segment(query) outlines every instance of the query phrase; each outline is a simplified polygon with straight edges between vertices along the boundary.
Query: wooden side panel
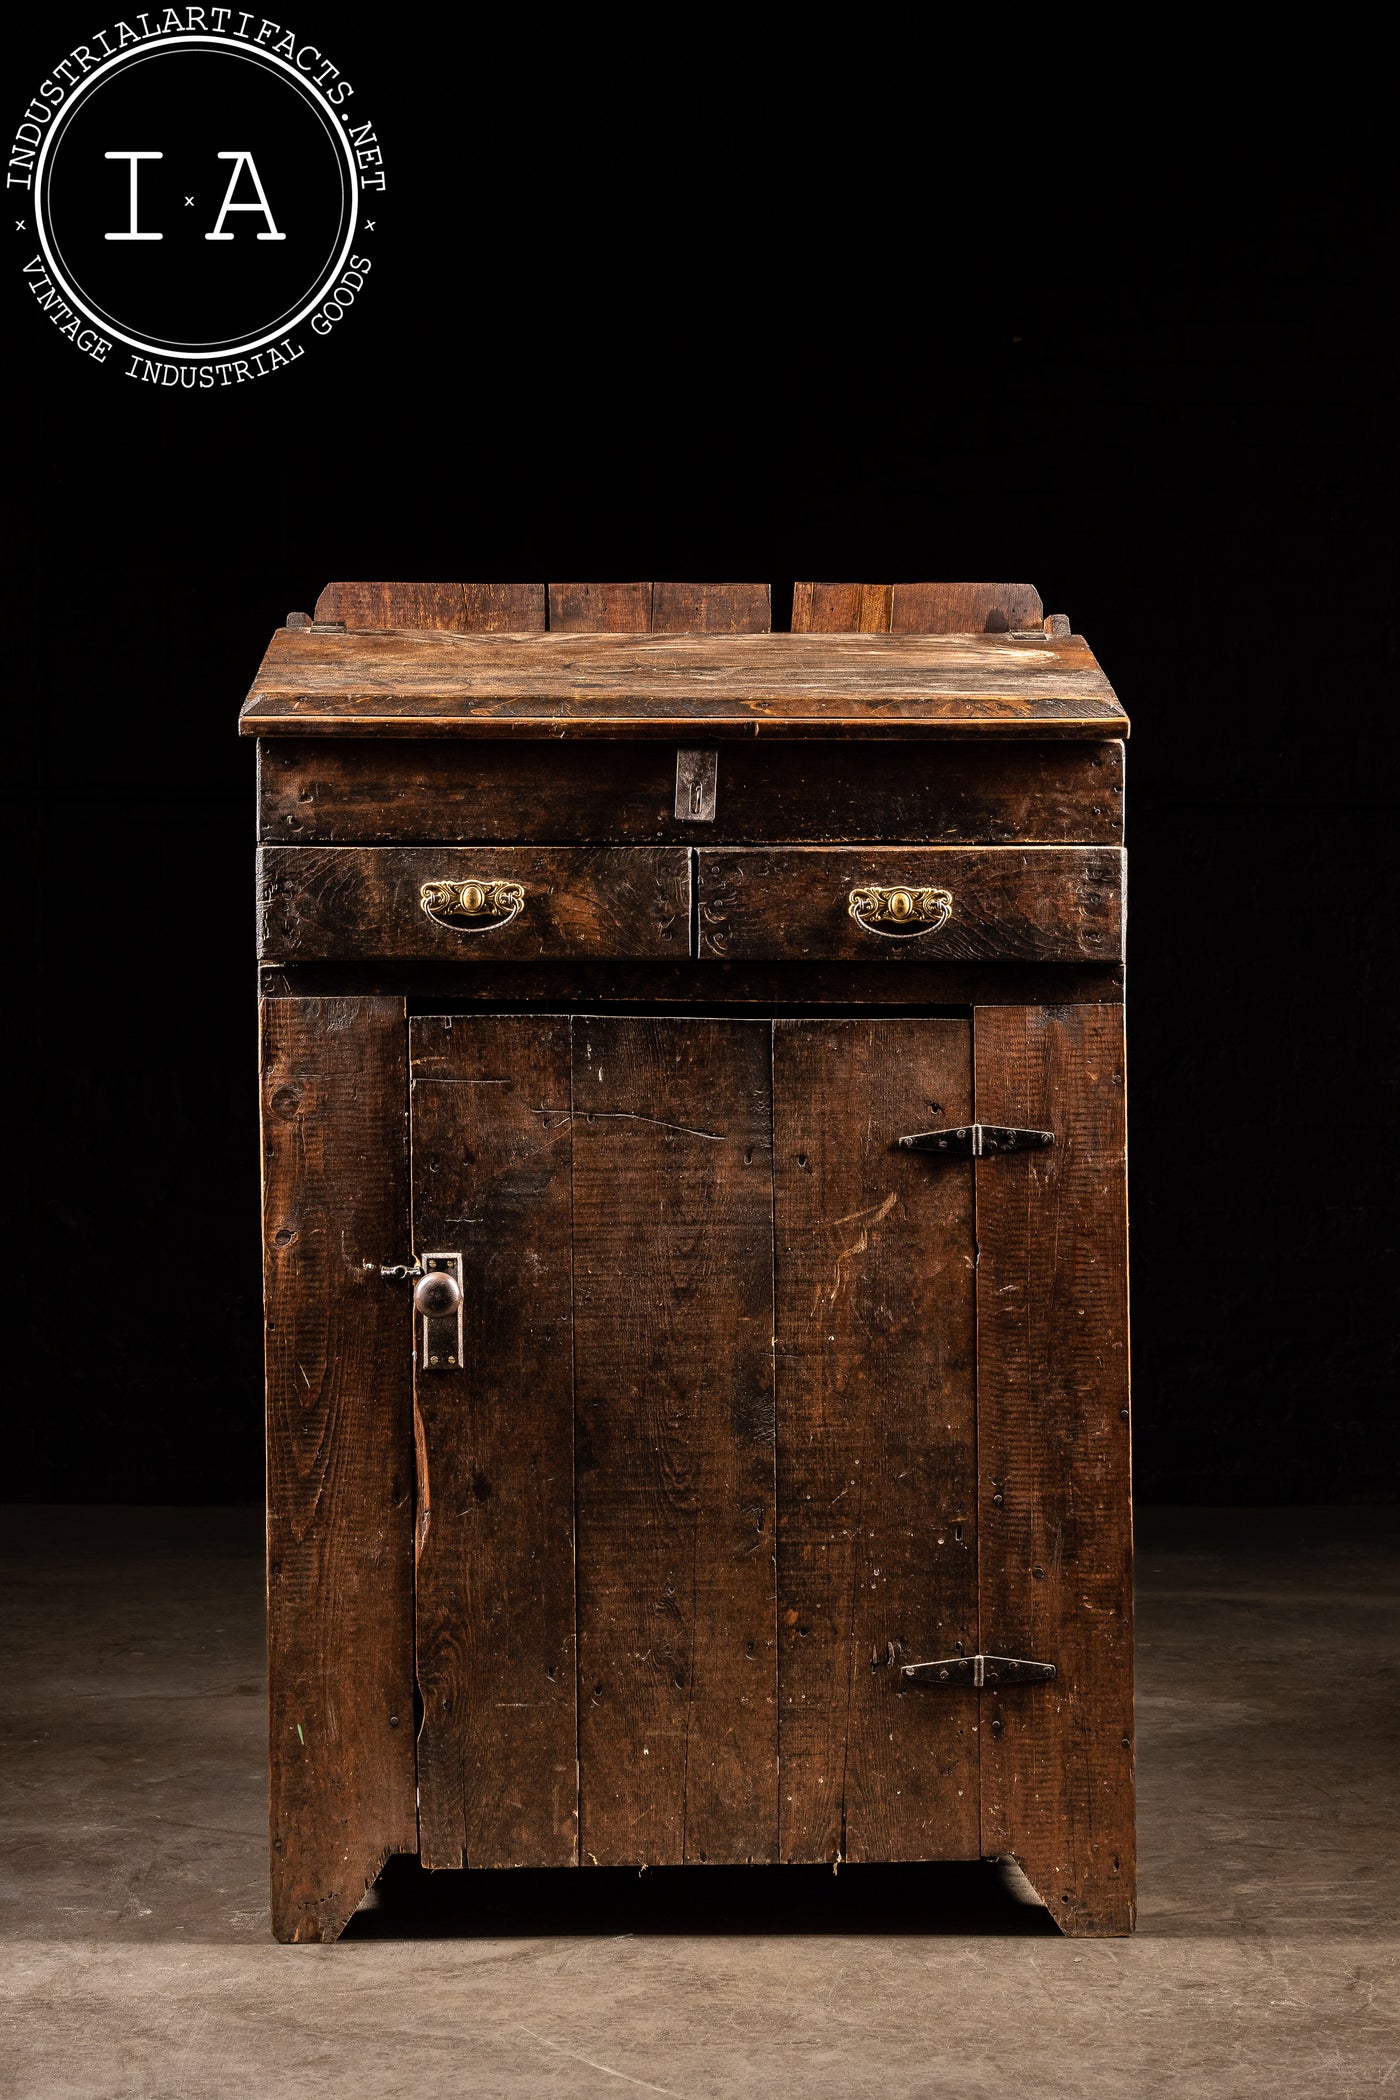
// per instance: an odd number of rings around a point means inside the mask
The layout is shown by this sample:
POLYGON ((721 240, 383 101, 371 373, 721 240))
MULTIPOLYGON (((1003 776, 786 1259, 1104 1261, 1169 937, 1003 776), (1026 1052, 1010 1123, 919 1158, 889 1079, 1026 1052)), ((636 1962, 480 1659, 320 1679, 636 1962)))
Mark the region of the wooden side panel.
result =
POLYGON ((707 584, 658 582, 653 585, 652 632, 660 634, 767 634, 771 626, 771 590, 769 584, 743 583, 713 583, 707 584))
POLYGON ((421 1017, 411 1023, 414 1250, 462 1253, 464 1368, 417 1372, 419 1479, 417 1651, 423 1714, 419 1745, 421 1853, 429 1867, 571 1866, 577 1859, 577 1765, 574 1614, 569 1021, 556 1016, 421 1017))
POLYGON ((581 1847, 584 1864, 772 1861, 777 1853, 771 1118, 768 1026, 735 1021, 576 1018, 574 1025, 574 1191, 581 1847))
MULTIPOLYGON (((274 843, 555 842, 695 843, 697 826, 674 815, 675 749, 661 742, 413 741, 264 740, 258 747, 261 837, 274 843)), ((1119 742, 997 745, 970 743, 775 743, 728 743, 719 757, 716 817, 704 826, 705 843, 903 841, 914 843, 1116 843, 1122 832, 1123 745, 1119 742)))
POLYGON ((646 582, 549 583, 549 631, 559 633, 579 632, 594 633, 648 632, 651 626, 653 583, 646 582))
POLYGON ((1031 585, 1010 583, 913 583, 879 584, 798 583, 794 590, 793 632, 991 633, 1042 628, 1043 612, 1039 594, 1031 585))
POLYGON ((690 863, 683 847, 368 847, 270 846, 259 849, 261 958, 276 961, 400 958, 476 963, 598 956, 680 958, 689 952, 690 863), (421 908, 424 883, 509 880, 523 886, 523 906, 515 917, 496 923, 443 924, 421 908))
POLYGON ((1102 1934, 1130 1932, 1135 1917, 1123 1012, 1113 1006, 977 1008, 974 1019, 976 1116, 980 1121, 1053 1130, 1054 1150, 981 1161, 977 1166, 979 1464, 982 1649, 1055 1663, 1054 1683, 983 1694, 983 1851, 1015 1856, 1065 1932, 1102 1934))
POLYGON ((412 1441, 409 1312, 403 1288, 382 1280, 379 1265, 405 1259, 409 1238, 406 1035, 403 1001, 395 998, 289 998, 262 1004, 262 1101, 268 1449, 268 1569, 273 1930, 283 1940, 334 1940, 391 1854, 417 1849, 414 1755, 412 1441))
POLYGON ((701 848, 696 855, 699 956, 724 960, 824 959, 906 966, 939 960, 1116 961, 1122 956, 1124 857, 1120 849, 1075 847, 701 848), (851 892, 863 886, 947 889, 952 901, 947 921, 913 937, 858 920, 850 910, 851 892))
POLYGON ((314 617, 317 622, 342 623, 350 630, 426 629, 459 633, 543 632, 546 628, 546 586, 542 583, 435 583, 346 581, 327 584, 317 600, 314 617))
POLYGON ((971 1030, 966 1020, 779 1021, 773 1029, 778 1407, 781 1846, 785 1862, 975 1858, 979 1851, 977 1693, 909 1688, 900 1666, 976 1649, 977 1613, 973 1192, 971 1161, 929 1163, 893 1148, 901 1133, 971 1118, 971 1030))

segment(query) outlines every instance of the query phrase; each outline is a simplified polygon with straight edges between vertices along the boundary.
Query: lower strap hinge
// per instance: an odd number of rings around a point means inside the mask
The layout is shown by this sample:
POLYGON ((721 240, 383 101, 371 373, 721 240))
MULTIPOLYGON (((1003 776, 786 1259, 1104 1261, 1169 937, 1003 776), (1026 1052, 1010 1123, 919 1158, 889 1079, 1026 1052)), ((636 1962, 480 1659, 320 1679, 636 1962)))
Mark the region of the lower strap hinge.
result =
POLYGON ((945 1685, 955 1688, 998 1688, 1005 1685, 1045 1682, 1055 1678, 1057 1668, 1051 1663, 994 1655, 976 1654, 905 1665, 901 1674, 913 1684, 936 1687, 945 1685))
POLYGON ((1054 1144, 1053 1132, 974 1123, 967 1125, 902 1136, 897 1139, 898 1149, 941 1154, 948 1156, 977 1158, 1019 1151, 1044 1149, 1054 1144))

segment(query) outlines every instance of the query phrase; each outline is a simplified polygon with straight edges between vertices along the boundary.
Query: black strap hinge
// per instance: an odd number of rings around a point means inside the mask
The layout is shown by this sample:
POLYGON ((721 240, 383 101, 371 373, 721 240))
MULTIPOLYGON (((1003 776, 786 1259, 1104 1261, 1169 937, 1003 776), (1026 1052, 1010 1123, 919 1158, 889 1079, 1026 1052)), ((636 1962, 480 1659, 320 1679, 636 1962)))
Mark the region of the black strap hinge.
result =
POLYGON ((976 1124, 902 1136, 897 1139, 898 1149, 942 1154, 948 1156, 977 1158, 1019 1151, 1044 1149, 1054 1144, 1053 1133, 1048 1131, 976 1124))
POLYGON ((935 1687, 946 1685, 953 1688, 995 1688, 1006 1685, 1051 1681, 1057 1673, 1054 1664, 1010 1657, 977 1654, 949 1658, 903 1666, 902 1675, 914 1684, 935 1687))

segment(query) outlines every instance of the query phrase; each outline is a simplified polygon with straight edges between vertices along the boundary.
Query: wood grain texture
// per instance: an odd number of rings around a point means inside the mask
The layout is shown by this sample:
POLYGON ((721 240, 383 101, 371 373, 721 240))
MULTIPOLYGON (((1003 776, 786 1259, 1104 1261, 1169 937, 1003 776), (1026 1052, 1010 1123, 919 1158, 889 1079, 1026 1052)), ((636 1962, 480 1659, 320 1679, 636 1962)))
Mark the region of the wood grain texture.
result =
POLYGON ((977 1169, 977 1270, 981 1648, 1055 1663, 1053 1684, 983 1694, 983 1850, 1014 1855, 1066 1933, 1128 1933, 1134 1920, 1133 1733, 1123 1034, 1121 1009, 1091 1007, 977 1008, 974 1018, 976 1116, 985 1122, 1053 1130, 1054 1150, 979 1162, 977 1169))
POLYGON ((976 1692, 910 1690, 901 1665, 977 1649, 973 1186, 971 1162, 929 1162, 893 1149, 902 1132, 971 1119, 971 1030, 966 1020, 846 1020, 777 1022, 773 1054, 778 1406, 781 1850, 784 1861, 976 1858, 980 1851, 976 1692))
POLYGON ((418 1747, 422 1859, 428 1867, 560 1866, 577 1864, 577 1751, 575 1661, 571 1249, 570 1032, 567 1017, 421 1017, 410 1022, 414 1250, 462 1253, 464 1364, 458 1371, 417 1370, 419 1481, 417 1655, 423 1718, 418 1747))
POLYGON ((550 583, 549 588, 549 628, 554 633, 645 633, 698 634, 767 633, 771 623, 770 587, 766 584, 627 582, 621 583, 550 583))
POLYGON ((794 593, 793 632, 882 632, 938 634, 1000 632, 1040 628, 1044 619, 1040 595, 1031 585, 1011 583, 913 583, 879 584, 797 583, 794 593))
POLYGON ((415 632, 328 632, 282 629, 273 637, 242 715, 244 734, 517 737, 626 736, 685 740, 701 731, 718 738, 797 737, 1116 737, 1126 732, 1126 717, 1081 637, 895 634, 531 634, 415 632))
POLYGON ((1083 1003, 1122 1002, 1124 972, 1121 965, 1102 966, 1005 962, 909 964, 894 972, 873 963, 720 962, 712 961, 503 963, 468 972, 451 963, 377 961, 306 963, 264 967, 261 976, 268 996, 321 995, 338 992, 408 994, 455 1009, 498 1007, 519 1001, 557 1008, 603 1011, 655 1007, 811 1012, 848 1007, 922 1011, 928 1008, 965 1007, 978 1002, 1083 1003))
POLYGON ((1068 847, 745 848, 701 850, 695 855, 700 958, 861 960, 900 966, 937 959, 1011 959, 1072 962, 1118 960, 1122 954, 1123 855, 1119 849, 1068 847), (861 884, 946 888, 954 899, 949 921, 916 938, 873 932, 849 915, 849 893, 861 884))
POLYGON ((772 1861, 777 1847, 771 1119, 769 1029, 741 1022, 584 1018, 576 1020, 573 1080, 581 1850, 585 1864, 772 1861))
POLYGON ((268 960, 399 957, 449 960, 469 966, 501 960, 586 956, 683 957, 689 949, 689 862, 678 847, 490 847, 486 849, 387 847, 267 847, 260 849, 261 955, 268 960), (463 932, 441 925, 421 909, 421 887, 429 881, 512 880, 525 886, 525 906, 511 922, 463 932))
MULTIPOLYGON (((268 739, 259 744, 260 836, 275 843, 547 842, 697 843, 697 825, 674 816, 675 749, 645 741, 587 742, 268 739)), ((730 743, 721 759, 715 820, 703 826, 703 843, 887 841, 921 843, 1117 843, 1122 832, 1122 743, 875 743, 730 743)))
POLYGON ((314 616, 317 622, 342 623, 351 630, 423 629, 454 633, 544 632, 546 625, 546 586, 542 583, 498 583, 333 582, 327 585, 318 598, 314 616))
POLYGON ((409 1312, 404 1291, 381 1280, 378 1265, 406 1258, 409 1236, 406 1039, 403 1001, 392 997, 267 1000, 261 1010, 267 1410, 269 1678, 273 1930, 282 1940, 334 1940, 391 1854, 416 1850, 413 1660, 413 1458, 409 1312))

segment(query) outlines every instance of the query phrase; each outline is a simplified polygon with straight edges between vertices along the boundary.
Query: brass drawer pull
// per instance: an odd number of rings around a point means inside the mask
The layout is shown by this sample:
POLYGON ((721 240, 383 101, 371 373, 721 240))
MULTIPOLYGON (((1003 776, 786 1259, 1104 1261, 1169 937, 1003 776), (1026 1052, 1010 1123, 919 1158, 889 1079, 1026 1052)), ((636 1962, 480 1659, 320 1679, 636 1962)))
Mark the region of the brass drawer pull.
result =
POLYGON ((437 880, 423 883, 420 893, 421 909, 438 924, 459 934, 497 930, 509 924, 522 910, 525 899, 524 886, 518 882, 471 879, 464 881, 437 880))
POLYGON ((848 901, 849 915, 865 930, 885 938, 918 938, 937 931, 947 923, 953 908, 953 895, 948 889, 931 887, 882 887, 867 885, 850 890, 848 901), (887 922, 900 930, 890 931, 877 921, 887 922))

